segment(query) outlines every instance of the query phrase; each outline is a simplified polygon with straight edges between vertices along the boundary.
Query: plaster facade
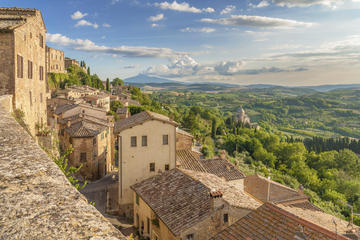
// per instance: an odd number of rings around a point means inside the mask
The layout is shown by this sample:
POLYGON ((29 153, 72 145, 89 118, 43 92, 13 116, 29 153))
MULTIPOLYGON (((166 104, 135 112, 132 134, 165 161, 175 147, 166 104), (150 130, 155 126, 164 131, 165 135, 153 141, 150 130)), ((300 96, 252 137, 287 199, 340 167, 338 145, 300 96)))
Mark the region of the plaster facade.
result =
POLYGON ((118 149, 119 163, 119 201, 121 212, 128 216, 133 216, 133 192, 130 188, 130 186, 155 175, 167 170, 170 170, 176 167, 176 128, 174 125, 156 120, 150 120, 143 123, 124 130, 119 133, 118 137, 119 151, 118 149), (131 147, 131 138, 136 136, 136 146, 131 147), (163 136, 168 135, 168 144, 164 145, 163 142, 163 136), (147 138, 147 146, 143 146, 143 136, 147 138), (154 164, 154 168, 152 170, 150 164, 154 164))

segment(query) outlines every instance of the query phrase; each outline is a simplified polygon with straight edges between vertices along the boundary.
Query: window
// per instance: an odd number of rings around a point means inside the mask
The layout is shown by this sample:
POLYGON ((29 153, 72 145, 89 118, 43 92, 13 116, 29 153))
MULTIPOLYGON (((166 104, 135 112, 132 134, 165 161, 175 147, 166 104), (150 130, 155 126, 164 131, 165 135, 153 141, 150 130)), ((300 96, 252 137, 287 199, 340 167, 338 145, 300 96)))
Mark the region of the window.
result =
POLYGON ((43 95, 44 94, 40 93, 40 101, 42 104, 43 100, 43 95))
POLYGON ((23 57, 19 55, 17 55, 17 77, 19 78, 23 78, 23 57))
POLYGON ((93 138, 93 145, 96 145, 96 138, 97 137, 93 138))
POLYGON ((147 218, 147 233, 150 234, 150 220, 151 219, 147 218))
POLYGON ((44 80, 44 70, 43 66, 40 66, 39 69, 39 80, 44 80))
POLYGON ((96 151, 94 151, 93 156, 95 159, 97 156, 97 155, 96 151))
POLYGON ((61 129, 60 133, 62 137, 63 135, 64 137, 64 129, 61 129))
POLYGON ((107 153, 107 146, 104 147, 104 152, 107 153))
POLYGON ((150 163, 150 172, 155 172, 155 163, 150 163))
POLYGON ((168 145, 168 135, 163 135, 163 145, 168 145))
POLYGON ((40 33, 39 38, 40 42, 39 43, 41 48, 43 48, 43 46, 44 40, 42 35, 40 33))
POLYGON ((189 234, 186 236, 186 240, 194 240, 194 234, 189 234))
POLYGON ((104 131, 101 135, 101 140, 105 139, 104 138, 104 131))
POLYGON ((224 223, 227 223, 228 221, 228 214, 226 214, 228 213, 224 214, 224 223))
POLYGON ((33 65, 32 61, 29 61, 28 59, 28 79, 32 79, 33 77, 33 65))
POLYGON ((82 162, 86 162, 86 152, 82 152, 81 154, 80 152, 80 161, 82 162))
POLYGON ((168 171, 169 169, 169 164, 165 164, 165 171, 168 171))
POLYGON ((139 205, 139 196, 140 195, 136 194, 136 204, 139 205))
POLYGON ((72 138, 69 138, 69 143, 72 144, 72 138))
POLYGON ((136 147, 137 145, 137 140, 136 136, 132 136, 131 139, 131 147, 136 147))
POLYGON ((147 136, 142 136, 142 146, 147 146, 147 136))
POLYGON ((30 106, 32 106, 32 93, 33 92, 29 91, 30 102, 30 106))

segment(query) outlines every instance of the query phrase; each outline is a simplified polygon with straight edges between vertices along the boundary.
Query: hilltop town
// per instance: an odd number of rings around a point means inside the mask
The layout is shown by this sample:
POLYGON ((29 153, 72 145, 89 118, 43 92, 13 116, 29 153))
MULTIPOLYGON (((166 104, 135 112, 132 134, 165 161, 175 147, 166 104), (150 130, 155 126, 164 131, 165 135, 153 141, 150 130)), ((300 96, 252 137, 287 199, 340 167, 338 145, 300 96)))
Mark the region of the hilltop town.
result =
MULTIPOLYGON (((212 157, 202 151, 199 139, 172 116, 147 109, 142 106, 143 93, 138 88, 124 84, 120 79, 103 81, 91 74, 86 62, 67 57, 64 51, 46 46, 46 25, 38 9, 0 8, 0 211, 0 239, 149 239, 156 240, 181 239, 185 240, 226 239, 245 239, 249 240, 274 239, 360 239, 360 228, 353 223, 328 213, 314 204, 302 185, 295 189, 258 174, 246 174, 237 163, 229 160, 231 152, 219 148, 212 157), (32 228, 36 229, 36 234, 31 234, 32 228), (42 216, 48 220, 41 222, 42 216)), ((247 126, 247 131, 256 132, 261 130, 259 125, 250 121, 243 108, 239 107, 234 116, 236 126, 247 126)))

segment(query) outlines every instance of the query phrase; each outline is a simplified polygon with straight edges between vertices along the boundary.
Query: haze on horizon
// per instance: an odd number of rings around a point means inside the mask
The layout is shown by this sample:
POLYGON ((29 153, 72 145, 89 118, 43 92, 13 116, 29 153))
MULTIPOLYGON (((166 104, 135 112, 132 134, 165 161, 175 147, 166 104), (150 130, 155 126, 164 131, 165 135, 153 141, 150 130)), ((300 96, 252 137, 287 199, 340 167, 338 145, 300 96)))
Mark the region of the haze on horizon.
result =
POLYGON ((35 0, 4 0, 2 6, 9 7, 36 8, 41 10, 47 27, 47 45, 65 51, 66 56, 85 61, 91 68, 92 73, 97 73, 102 79, 119 77, 125 78, 140 74, 145 74, 179 81, 198 82, 209 82, 214 81, 246 85, 251 84, 268 84, 294 86, 333 84, 347 84, 360 83, 360 0, 185 0, 176 1, 170 0, 71 0, 57 1, 35 0))

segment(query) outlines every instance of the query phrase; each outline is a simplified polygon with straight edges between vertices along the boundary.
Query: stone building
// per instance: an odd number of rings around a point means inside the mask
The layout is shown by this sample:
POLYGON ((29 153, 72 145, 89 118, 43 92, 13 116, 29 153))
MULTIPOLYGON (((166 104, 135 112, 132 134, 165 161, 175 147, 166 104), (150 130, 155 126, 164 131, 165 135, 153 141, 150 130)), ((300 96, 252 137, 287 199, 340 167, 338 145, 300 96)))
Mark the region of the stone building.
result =
POLYGON ((352 225, 345 221, 328 214, 318 211, 309 210, 295 207, 287 207, 280 205, 276 205, 272 203, 265 203, 260 207, 239 220, 235 223, 210 239, 214 240, 243 239, 252 240, 271 240, 275 239, 294 240, 303 240, 307 239, 316 240, 342 240, 359 239, 359 227, 352 225))
POLYGON ((74 150, 69 156, 70 165, 77 167, 81 165, 80 174, 86 179, 95 180, 103 177, 112 170, 112 153, 111 149, 112 145, 112 140, 111 136, 112 126, 111 122, 105 122, 100 119, 80 113, 80 114, 63 119, 59 122, 61 125, 60 135, 59 139, 62 144, 63 150, 69 149, 71 143, 74 150))
POLYGON ((250 124, 250 119, 245 112, 245 110, 241 107, 237 110, 236 115, 236 121, 241 123, 245 125, 247 124, 250 125, 251 123, 250 124))
POLYGON ((59 50, 46 46, 46 64, 47 72, 50 73, 65 73, 67 72, 65 66, 64 52, 60 50, 59 50))
POLYGON ((56 131, 59 137, 60 149, 64 151, 71 145, 73 146, 74 150, 69 159, 72 166, 78 166, 83 163, 83 166, 80 172, 82 176, 88 179, 94 180, 102 177, 113 169, 114 163, 114 144, 115 142, 113 133, 114 127, 113 118, 112 116, 108 116, 106 110, 86 104, 70 104, 58 105, 60 106, 54 105, 49 112, 49 117, 48 121, 50 126, 56 131))
POLYGON ((82 98, 85 100, 85 101, 93 106, 95 106, 103 108, 107 111, 110 111, 110 96, 109 94, 99 93, 98 94, 90 95, 88 95, 82 98))
POLYGON ((45 49, 46 37, 46 28, 40 11, 35 9, 7 8, 1 7, 0 13, 0 94, 9 94, 13 95, 13 99, 14 109, 19 109, 24 112, 24 120, 27 125, 32 135, 36 135, 36 124, 46 124, 46 100, 47 96, 46 67, 46 53, 45 49))
POLYGON ((66 57, 65 58, 65 67, 66 69, 72 66, 73 65, 79 66, 80 68, 80 65, 78 61, 77 60, 66 57))
POLYGON ((134 214, 135 218, 134 225, 142 236, 160 240, 176 240, 174 239, 198 240, 207 239, 211 237, 257 208, 261 205, 249 196, 245 194, 242 190, 229 184, 224 180, 212 174, 196 172, 185 170, 174 169, 153 177, 132 186, 134 201, 134 214))
POLYGON ((181 129, 177 128, 176 133, 176 149, 179 150, 192 150, 193 143, 193 139, 194 137, 189 133, 181 129))
POLYGON ((124 119, 130 117, 130 115, 131 115, 128 107, 124 107, 122 108, 118 108, 116 112, 116 113, 119 117, 120 119, 124 119))
POLYGON ((176 128, 178 124, 167 117, 159 114, 148 111, 145 111, 140 113, 119 121, 115 123, 115 133, 118 139, 119 179, 119 192, 118 201, 120 205, 121 213, 132 216, 133 196, 130 186, 143 180, 165 171, 171 170, 176 167, 176 128))

